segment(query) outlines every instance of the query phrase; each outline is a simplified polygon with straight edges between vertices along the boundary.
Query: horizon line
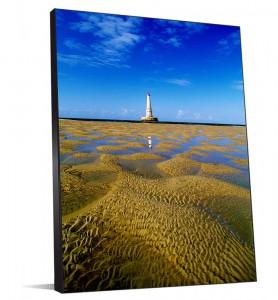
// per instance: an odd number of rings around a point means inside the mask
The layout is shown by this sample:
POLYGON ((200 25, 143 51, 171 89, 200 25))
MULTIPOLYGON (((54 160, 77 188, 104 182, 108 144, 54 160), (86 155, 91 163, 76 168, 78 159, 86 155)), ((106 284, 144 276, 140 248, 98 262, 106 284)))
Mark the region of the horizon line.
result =
POLYGON ((58 117, 58 119, 72 120, 87 121, 94 121, 113 122, 126 122, 135 123, 162 124, 179 124, 198 125, 203 125, 222 126, 246 126, 246 124, 228 123, 219 123, 199 122, 185 122, 167 121, 147 122, 143 122, 139 120, 129 120, 123 119, 125 120, 119 119, 101 119, 87 118, 67 117, 58 117))

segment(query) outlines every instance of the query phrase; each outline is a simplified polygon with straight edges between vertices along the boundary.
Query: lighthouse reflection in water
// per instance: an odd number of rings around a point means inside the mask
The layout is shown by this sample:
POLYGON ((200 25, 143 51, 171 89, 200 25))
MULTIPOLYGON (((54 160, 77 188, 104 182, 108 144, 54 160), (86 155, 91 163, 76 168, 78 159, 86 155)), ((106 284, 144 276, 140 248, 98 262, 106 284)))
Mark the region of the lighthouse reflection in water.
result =
POLYGON ((153 137, 149 136, 147 138, 148 143, 148 147, 151 148, 152 148, 152 138, 153 137))

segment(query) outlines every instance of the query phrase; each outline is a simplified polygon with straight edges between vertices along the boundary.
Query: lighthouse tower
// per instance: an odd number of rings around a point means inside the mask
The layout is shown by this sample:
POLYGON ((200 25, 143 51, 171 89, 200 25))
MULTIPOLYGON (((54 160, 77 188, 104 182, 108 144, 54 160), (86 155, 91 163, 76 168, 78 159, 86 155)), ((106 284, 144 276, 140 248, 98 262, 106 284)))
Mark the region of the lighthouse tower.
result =
POLYGON ((146 115, 143 117, 141 119, 142 122, 157 122, 159 118, 153 117, 152 111, 151 100, 151 96, 149 92, 147 93, 146 110, 146 115))

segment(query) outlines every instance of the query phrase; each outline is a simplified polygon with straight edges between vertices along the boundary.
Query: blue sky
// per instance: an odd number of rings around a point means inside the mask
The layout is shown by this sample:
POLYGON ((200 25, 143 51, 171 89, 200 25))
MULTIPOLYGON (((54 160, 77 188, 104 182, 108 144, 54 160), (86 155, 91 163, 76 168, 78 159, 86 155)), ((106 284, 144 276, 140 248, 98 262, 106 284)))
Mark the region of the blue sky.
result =
POLYGON ((153 114, 162 121, 224 123, 245 124, 244 100, 239 27, 155 19, 61 10, 56 10, 57 30, 58 89, 59 93, 59 117, 138 120, 145 114, 146 92, 151 92, 152 98, 153 114))

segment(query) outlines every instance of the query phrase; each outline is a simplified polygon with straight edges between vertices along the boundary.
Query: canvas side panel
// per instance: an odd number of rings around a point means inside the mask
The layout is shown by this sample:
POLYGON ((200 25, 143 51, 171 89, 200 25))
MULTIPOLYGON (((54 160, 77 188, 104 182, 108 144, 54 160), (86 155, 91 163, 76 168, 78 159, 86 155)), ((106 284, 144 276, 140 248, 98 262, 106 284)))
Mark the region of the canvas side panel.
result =
POLYGON ((54 221, 54 287, 56 291, 62 292, 64 291, 63 284, 62 249, 61 222, 60 192, 60 182, 59 159, 59 134, 58 111, 58 93, 57 70, 57 59, 56 36, 56 13, 54 9, 50 14, 51 43, 51 75, 52 97, 52 141, 53 163, 53 199, 54 221))

